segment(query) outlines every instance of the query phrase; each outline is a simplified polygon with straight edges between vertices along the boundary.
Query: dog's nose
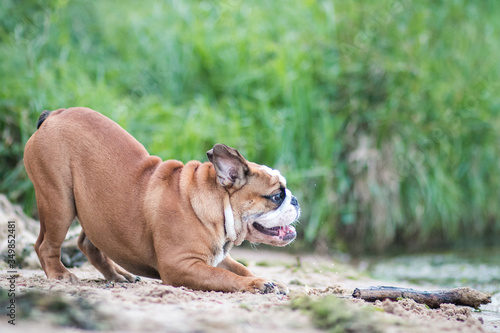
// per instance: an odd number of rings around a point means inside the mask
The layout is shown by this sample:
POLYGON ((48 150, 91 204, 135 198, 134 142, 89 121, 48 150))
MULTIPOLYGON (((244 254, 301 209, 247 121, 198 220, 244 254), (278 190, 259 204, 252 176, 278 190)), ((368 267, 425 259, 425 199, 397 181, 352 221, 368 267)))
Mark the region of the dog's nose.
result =
POLYGON ((298 202, 295 196, 293 196, 291 200, 291 204, 295 206, 299 205, 298 204, 298 202))

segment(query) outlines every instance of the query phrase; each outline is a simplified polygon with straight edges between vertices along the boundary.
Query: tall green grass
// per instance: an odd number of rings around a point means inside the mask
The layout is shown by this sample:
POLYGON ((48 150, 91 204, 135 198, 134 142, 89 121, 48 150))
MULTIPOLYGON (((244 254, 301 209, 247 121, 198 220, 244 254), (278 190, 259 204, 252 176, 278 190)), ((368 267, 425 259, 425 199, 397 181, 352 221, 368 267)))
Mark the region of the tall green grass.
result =
POLYGON ((238 148, 248 159, 280 169, 302 204, 303 216, 298 230, 308 244, 325 244, 330 248, 354 251, 380 251, 396 246, 416 249, 438 244, 447 245, 472 241, 494 241, 500 233, 499 111, 500 43, 500 4, 494 1, 345 1, 161 1, 74 1, 4 0, 0 5, 0 133, 0 190, 34 214, 34 193, 22 167, 22 151, 42 110, 73 106, 88 106, 114 119, 143 143, 151 153, 166 158, 205 160, 205 151, 218 141, 238 148))

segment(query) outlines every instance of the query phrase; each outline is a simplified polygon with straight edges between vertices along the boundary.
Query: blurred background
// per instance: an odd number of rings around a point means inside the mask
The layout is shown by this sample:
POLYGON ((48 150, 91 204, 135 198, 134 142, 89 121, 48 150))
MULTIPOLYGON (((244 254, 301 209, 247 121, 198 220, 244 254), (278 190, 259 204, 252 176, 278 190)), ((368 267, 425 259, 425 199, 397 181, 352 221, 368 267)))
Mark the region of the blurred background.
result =
POLYGON ((247 159, 282 170, 303 211, 298 229, 299 239, 292 247, 319 251, 358 254, 499 246, 500 226, 500 93, 500 3, 494 0, 474 1, 384 1, 311 0, 133 1, 1 0, 0 7, 0 190, 36 219, 35 195, 22 163, 24 145, 34 131, 41 111, 73 106, 89 106, 116 121, 161 159, 206 160, 205 152, 218 141, 237 148, 247 159))

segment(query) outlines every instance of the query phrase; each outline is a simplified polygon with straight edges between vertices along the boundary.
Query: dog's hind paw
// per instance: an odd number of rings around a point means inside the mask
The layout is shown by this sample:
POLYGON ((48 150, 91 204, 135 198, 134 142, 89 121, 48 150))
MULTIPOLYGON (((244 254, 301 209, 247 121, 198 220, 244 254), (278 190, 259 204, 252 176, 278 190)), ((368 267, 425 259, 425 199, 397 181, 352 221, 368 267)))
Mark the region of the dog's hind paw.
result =
POLYGON ((47 274, 48 279, 54 279, 68 282, 72 283, 76 283, 80 280, 78 278, 75 274, 68 272, 64 272, 66 273, 56 274, 47 274))
POLYGON ((136 276, 124 271, 119 272, 121 273, 108 274, 105 277, 106 280, 111 282, 124 283, 136 283, 142 280, 137 276, 136 276))

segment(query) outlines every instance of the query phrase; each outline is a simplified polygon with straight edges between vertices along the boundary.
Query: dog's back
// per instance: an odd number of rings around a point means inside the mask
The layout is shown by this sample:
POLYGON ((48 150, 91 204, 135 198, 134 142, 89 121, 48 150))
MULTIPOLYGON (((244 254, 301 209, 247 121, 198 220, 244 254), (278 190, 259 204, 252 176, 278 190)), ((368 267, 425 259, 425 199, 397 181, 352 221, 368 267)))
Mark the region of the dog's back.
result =
MULTIPOLYGON (((112 172, 116 172, 121 161, 141 160, 149 155, 145 148, 127 132, 110 119, 97 112, 87 108, 70 108, 51 111, 43 111, 37 122, 37 130, 26 144, 24 158, 25 166, 29 176, 34 181, 31 176, 33 170, 43 168, 45 173, 57 163, 56 173, 60 176, 63 172, 85 172, 89 170, 95 171, 95 159, 103 158, 107 161, 112 172), (70 153, 75 151, 81 152, 77 155, 70 153), (122 147, 127 147, 126 151, 122 147)), ((119 171, 124 172, 121 168, 119 171)))
POLYGON ((86 108, 71 108, 43 112, 37 122, 37 130, 28 141, 25 148, 24 161, 26 170, 36 189, 42 187, 50 187, 52 183, 59 183, 61 178, 70 183, 73 173, 96 172, 96 160, 103 158, 109 162, 111 169, 117 168, 121 160, 139 159, 149 155, 142 145, 118 125, 111 120, 97 112, 86 108), (126 153, 121 148, 125 146, 131 146, 136 149, 128 149, 126 153), (81 154, 74 154, 75 150, 81 154))

